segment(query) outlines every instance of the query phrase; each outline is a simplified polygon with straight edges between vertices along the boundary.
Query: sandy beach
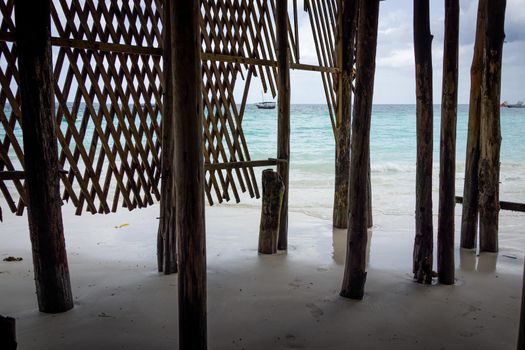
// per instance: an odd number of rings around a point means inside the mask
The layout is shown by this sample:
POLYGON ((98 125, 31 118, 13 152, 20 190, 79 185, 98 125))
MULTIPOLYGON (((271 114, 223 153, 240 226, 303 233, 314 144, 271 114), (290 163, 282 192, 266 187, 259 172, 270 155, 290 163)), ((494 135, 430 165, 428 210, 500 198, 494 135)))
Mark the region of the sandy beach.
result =
MULTIPOLYGON (((525 215, 501 212, 500 254, 485 253, 477 257, 474 252, 456 250, 456 286, 426 286, 413 283, 411 272, 413 233, 413 218, 408 215, 377 213, 371 239, 366 295, 363 301, 351 301, 338 296, 344 265, 346 230, 332 230, 330 221, 292 210, 290 217, 290 251, 272 256, 257 255, 259 207, 223 205, 207 208, 208 312, 209 349, 338 349, 351 347, 364 349, 514 349, 518 326, 525 237, 522 232, 525 215)), ((75 304, 75 309, 62 314, 52 315, 39 313, 37 308, 26 217, 8 216, 3 224, 0 257, 15 256, 24 258, 21 262, 0 262, 0 313, 17 318, 19 349, 160 349, 177 348, 177 277, 160 275, 156 270, 156 240, 158 206, 134 212, 121 211, 107 216, 74 216, 71 206, 65 205, 64 210, 66 239, 75 304)), ((458 225, 460 210, 459 205, 456 209, 458 225)))

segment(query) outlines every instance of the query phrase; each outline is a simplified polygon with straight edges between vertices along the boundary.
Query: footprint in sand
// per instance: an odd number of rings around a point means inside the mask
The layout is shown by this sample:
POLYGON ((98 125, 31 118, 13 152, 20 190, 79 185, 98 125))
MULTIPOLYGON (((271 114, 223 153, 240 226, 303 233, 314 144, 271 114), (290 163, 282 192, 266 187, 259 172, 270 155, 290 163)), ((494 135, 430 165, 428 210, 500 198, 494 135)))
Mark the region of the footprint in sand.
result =
POLYGON ((315 319, 319 319, 324 313, 324 311, 316 305, 312 303, 309 303, 305 305, 305 306, 310 309, 310 312, 315 319))

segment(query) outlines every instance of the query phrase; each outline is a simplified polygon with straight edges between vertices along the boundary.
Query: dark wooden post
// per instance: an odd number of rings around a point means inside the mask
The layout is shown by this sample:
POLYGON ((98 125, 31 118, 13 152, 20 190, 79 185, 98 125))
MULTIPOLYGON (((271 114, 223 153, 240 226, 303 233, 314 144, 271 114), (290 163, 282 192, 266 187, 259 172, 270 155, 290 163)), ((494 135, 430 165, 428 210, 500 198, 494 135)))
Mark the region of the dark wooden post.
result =
POLYGON ((414 245, 413 262, 414 278, 420 283, 431 283, 432 277, 433 251, 432 193, 432 170, 433 148, 433 111, 432 88, 432 64, 431 45, 433 37, 430 32, 429 9, 429 0, 414 0, 414 46, 416 70, 417 134, 416 196, 416 232, 414 245))
POLYGON ((478 176, 480 149, 480 145, 481 91, 484 49, 486 26, 486 18, 487 0, 479 0, 477 16, 476 34, 473 57, 470 74, 471 78, 468 130, 467 140, 463 200, 461 235, 461 247, 467 249, 475 249, 478 224, 478 176))
POLYGON ((163 11, 164 20, 163 35, 164 48, 163 59, 163 84, 164 92, 163 96, 162 131, 161 177, 160 221, 159 222, 157 246, 158 270, 166 274, 177 273, 176 246, 176 217, 173 162, 174 160, 173 145, 174 141, 173 118, 173 96, 172 63, 171 57, 172 53, 170 26, 171 19, 170 6, 169 7, 170 0, 164 0, 163 11))
POLYGON ((259 239, 258 252, 264 254, 272 254, 277 253, 277 245, 279 230, 279 226, 281 209, 284 192, 284 185, 279 175, 271 169, 265 169, 262 174, 262 184, 263 190, 259 239))
POLYGON ((340 70, 338 75, 337 98, 337 106, 335 136, 335 163, 335 186, 333 210, 333 226, 337 228, 347 228, 348 222, 348 190, 350 158, 350 142, 352 78, 355 26, 356 4, 356 0, 340 0, 339 5, 339 11, 337 25, 337 36, 336 40, 337 50, 337 64, 340 70))
POLYGON ((0 344, 2 345, 2 349, 9 350, 14 350, 17 348, 16 333, 16 320, 11 317, 5 317, 0 314, 0 344))
POLYGON ((458 68, 459 33, 459 0, 445 0, 445 25, 442 92, 441 119, 440 166, 439 216, 438 223, 438 281, 443 284, 454 284, 455 271, 454 258, 454 240, 455 228, 454 224, 455 214, 455 181, 457 104, 458 68))
POLYGON ((179 349, 207 349, 206 272, 206 261, 204 195, 204 178, 202 144, 202 112, 200 39, 199 22, 200 14, 198 1, 178 1, 172 0, 171 5, 172 22, 171 27, 172 65, 174 86, 173 91, 174 135, 176 206, 179 271, 178 276, 179 333, 179 349))
POLYGON ((499 189, 500 155, 501 137, 500 120, 501 65, 504 36, 504 23, 506 0, 492 0, 487 3, 487 18, 486 43, 481 94, 481 111, 480 138, 481 148, 479 170, 479 197, 480 219, 480 251, 498 252, 499 189))
POLYGON ((290 141, 290 52, 288 38, 288 25, 287 0, 281 0, 276 2, 276 29, 278 76, 278 117, 277 154, 279 161, 277 167, 277 171, 283 181, 285 188, 280 218, 280 224, 278 244, 278 249, 282 250, 286 250, 288 245, 288 205, 289 183, 290 141))
POLYGON ((21 98, 23 141, 25 161, 24 160, 28 205, 28 217, 33 256, 35 278, 39 310, 43 312, 54 313, 67 311, 73 307, 73 303, 63 229, 59 180, 58 151, 55 130, 55 116, 52 65, 52 56, 50 40, 50 0, 32 2, 15 0, 16 42, 18 54, 19 86, 21 98))
POLYGON ((518 335, 518 339, 517 350, 524 350, 525 348, 525 265, 524 267, 523 277, 522 284, 522 292, 521 309, 519 326, 518 335))
POLYGON ((367 186, 369 166, 370 144, 370 131, 374 84, 379 8, 379 0, 360 0, 359 5, 357 40, 357 73, 351 146, 351 161, 349 191, 351 197, 349 201, 349 219, 347 252, 341 296, 356 299, 362 299, 364 294, 364 287, 367 273, 366 268, 368 229, 368 191, 367 186))

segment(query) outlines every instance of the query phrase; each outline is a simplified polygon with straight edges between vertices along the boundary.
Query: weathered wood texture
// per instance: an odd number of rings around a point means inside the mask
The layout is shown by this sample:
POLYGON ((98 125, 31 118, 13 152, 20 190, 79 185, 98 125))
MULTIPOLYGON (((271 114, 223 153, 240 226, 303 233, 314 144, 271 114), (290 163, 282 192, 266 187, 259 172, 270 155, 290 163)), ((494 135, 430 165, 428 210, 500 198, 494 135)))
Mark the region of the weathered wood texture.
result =
POLYGON ((337 93, 337 108, 335 134, 335 186, 333 210, 333 226, 337 228, 347 228, 348 222, 348 185, 350 173, 350 143, 351 109, 352 77, 353 73, 356 5, 356 0, 340 0, 339 11, 337 18, 338 27, 337 28, 336 46, 337 52, 337 62, 340 72, 338 76, 337 93))
POLYGON ((277 171, 281 178, 285 187, 281 210, 279 235, 278 242, 278 249, 282 250, 286 250, 288 245, 288 205, 289 183, 290 147, 290 50, 287 36, 288 30, 287 0, 279 0, 276 5, 276 30, 277 50, 278 72, 278 120, 277 143, 277 153, 278 159, 284 161, 277 164, 277 171))
POLYGON ((522 285, 522 294, 521 305, 520 320, 519 324, 518 335, 517 350, 525 350, 525 265, 524 267, 522 285))
POLYGON ((28 216, 35 278, 39 310, 43 312, 54 313, 67 311, 73 307, 73 303, 63 228, 59 182, 58 150, 55 129, 55 123, 52 66, 52 56, 50 40, 50 1, 39 1, 34 3, 18 0, 15 2, 16 40, 18 55, 22 117, 23 142, 25 153, 25 170, 28 205, 28 216))
POLYGON ((17 346, 16 335, 16 320, 11 317, 5 317, 0 314, 0 342, 2 349, 9 350, 16 350, 17 346))
POLYGON ((416 96, 417 142, 416 191, 416 229, 413 259, 413 270, 415 280, 420 283, 431 283, 432 277, 433 253, 432 192, 433 129, 432 71, 432 62, 431 45, 433 37, 430 32, 429 7, 429 0, 414 0, 414 46, 416 70, 416 96))
MULTIPOLYGON (((525 203, 521 203, 504 201, 500 201, 499 204, 501 210, 506 210, 520 212, 525 212, 525 203)), ((456 203, 460 203, 461 205, 464 201, 464 198, 460 196, 456 196, 456 203)))
POLYGON ((494 0, 487 3, 487 17, 486 42, 481 92, 481 107, 480 140, 481 149, 479 165, 479 197, 480 219, 480 251, 498 252, 499 191, 500 155, 501 138, 500 117, 501 70, 503 43, 505 37, 504 26, 506 0, 494 0))
POLYGON ((204 201, 204 177, 202 143, 202 107, 199 14, 199 2, 189 1, 170 1, 172 18, 171 31, 173 91, 174 137, 176 205, 176 219, 179 269, 178 278, 179 334, 179 349, 207 349, 206 274, 206 259, 204 201))
POLYGON ((370 146, 370 132, 374 82, 379 10, 379 0, 360 0, 357 35, 357 72, 353 119, 352 124, 351 155, 351 161, 349 191, 351 197, 349 201, 349 219, 347 252, 343 282, 340 295, 344 297, 355 299, 362 299, 364 295, 364 287, 366 280, 366 260, 367 254, 366 249, 368 237, 368 190, 367 186, 369 166, 370 146))
POLYGON ((479 0, 477 14, 476 35, 474 47, 474 51, 470 73, 471 85, 470 89, 469 112, 467 141, 464 183, 461 234, 461 247, 467 249, 475 249, 478 226, 478 210, 479 200, 478 177, 480 149, 481 93, 485 36, 486 30, 486 20, 487 0, 479 0))
POLYGON ((169 0, 164 0, 163 7, 163 22, 165 27, 163 31, 163 68, 164 90, 163 101, 162 138, 161 145, 162 149, 161 158, 161 178, 160 215, 158 231, 157 249, 158 271, 166 274, 177 273, 177 264, 176 255, 177 251, 176 242, 176 216, 173 162, 174 164, 174 136, 173 121, 174 117, 173 110, 173 78, 171 66, 172 62, 171 57, 172 54, 170 25, 171 19, 169 0))
POLYGON ((458 82, 459 23, 459 0, 445 0, 445 26, 443 68, 442 98, 441 111, 441 126, 439 192, 438 244, 438 252, 437 261, 439 282, 443 284, 454 284, 455 270, 454 258, 455 212, 456 138, 457 110, 458 82))
POLYGON ((259 237, 258 252, 264 254, 272 254, 277 253, 277 247, 281 209, 284 192, 284 184, 278 173, 273 171, 272 169, 265 169, 262 174, 262 190, 263 188, 261 215, 259 237))

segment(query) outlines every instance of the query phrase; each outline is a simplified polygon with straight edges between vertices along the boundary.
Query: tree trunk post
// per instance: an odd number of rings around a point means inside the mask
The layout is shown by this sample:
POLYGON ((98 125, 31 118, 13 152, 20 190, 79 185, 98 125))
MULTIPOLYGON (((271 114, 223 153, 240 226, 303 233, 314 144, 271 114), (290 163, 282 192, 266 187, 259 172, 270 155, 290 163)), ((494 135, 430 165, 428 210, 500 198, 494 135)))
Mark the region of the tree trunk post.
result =
POLYGON ((178 277, 179 333, 179 349, 207 349, 206 262, 203 155, 202 150, 202 113, 200 39, 199 21, 200 15, 198 1, 170 1, 172 18, 171 31, 173 91, 174 137, 176 210, 176 220, 179 268, 178 277))
POLYGON ((337 228, 347 228, 348 222, 348 185, 350 173, 349 169, 350 163, 350 143, 352 79, 353 63, 356 8, 356 0, 339 0, 339 11, 337 19, 337 36, 336 40, 337 58, 337 64, 340 70, 338 75, 337 96, 337 105, 335 139, 336 139, 335 146, 335 186, 333 212, 333 226, 337 228))
POLYGON ((52 65, 52 55, 50 39, 50 1, 46 0, 29 3, 21 0, 15 0, 16 42, 18 53, 18 65, 20 78, 19 87, 21 98, 23 140, 25 161, 24 162, 28 203, 28 217, 39 311, 50 313, 57 313, 67 311, 73 307, 73 303, 63 228, 59 179, 58 147, 55 131, 55 116, 52 65))
POLYGON ((177 273, 176 222, 176 216, 173 169, 174 153, 173 147, 174 139, 173 121, 174 117, 173 112, 173 85, 171 61, 172 52, 170 26, 171 19, 170 6, 170 0, 164 0, 163 7, 164 25, 163 36, 164 48, 163 57, 164 73, 163 77, 164 81, 162 131, 161 177, 160 221, 159 222, 157 246, 158 271, 166 274, 177 273))
POLYGON ((480 149, 481 91, 483 64, 485 35, 486 31, 486 18, 487 0, 479 0, 478 6, 476 32, 474 51, 470 73, 471 81, 469 108, 468 133, 467 138, 465 170, 463 198, 461 236, 461 247, 467 249, 475 249, 478 226, 478 211, 479 201, 478 176, 480 149))
POLYGON ((480 219, 480 251, 498 252, 499 189, 500 157, 501 136, 500 123, 500 104, 502 49, 505 36, 504 31, 504 23, 506 0, 494 0, 487 3, 487 20, 486 43, 481 94, 481 111, 480 138, 481 148, 479 170, 479 197, 480 219))
POLYGON ((413 262, 414 277, 417 282, 430 284, 432 280, 433 250, 432 193, 433 133, 432 69, 432 62, 431 45, 433 37, 430 32, 429 9, 429 0, 414 0, 414 45, 416 72, 417 155, 416 178, 416 232, 414 245, 413 262))
POLYGON ((518 339, 517 350, 524 350, 525 348, 525 265, 524 268, 522 286, 522 294, 521 307, 520 318, 518 334, 518 339))
POLYGON ((16 350, 17 346, 16 335, 16 320, 11 317, 5 317, 0 314, 0 344, 2 344, 2 349, 9 350, 16 350))
POLYGON ((347 252, 343 282, 340 295, 352 299, 362 299, 364 295, 364 287, 367 275, 366 268, 368 229, 368 190, 367 186, 369 166, 370 146, 370 132, 374 82, 379 10, 379 0, 360 0, 359 5, 357 40, 357 74, 354 107, 354 114, 352 124, 351 157, 349 192, 351 196, 349 200, 349 219, 347 252))
POLYGON ((284 185, 279 175, 271 169, 265 169, 262 174, 262 186, 263 190, 261 216, 259 236, 259 241, 258 252, 262 254, 273 254, 277 253, 277 247, 281 209, 284 192, 284 185))
POLYGON ((289 183, 290 147, 290 52, 288 38, 288 27, 287 0, 281 0, 276 2, 276 28, 277 50, 278 80, 278 129, 277 154, 279 161, 277 165, 277 171, 283 181, 285 188, 281 210, 279 235, 278 242, 278 249, 283 250, 287 250, 288 242, 288 205, 289 183))
POLYGON ((438 281, 443 284, 454 284, 455 276, 454 251, 454 240, 455 228, 454 224, 455 214, 455 181, 457 104, 458 68, 459 33, 459 0, 445 0, 445 26, 442 93, 441 119, 440 166, 439 213, 438 226, 438 281))

